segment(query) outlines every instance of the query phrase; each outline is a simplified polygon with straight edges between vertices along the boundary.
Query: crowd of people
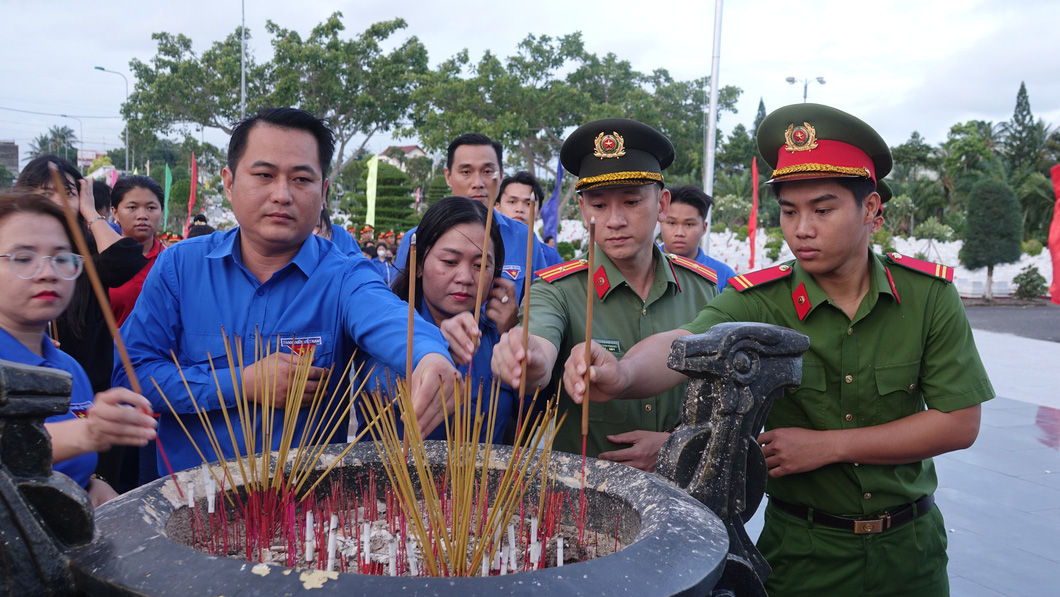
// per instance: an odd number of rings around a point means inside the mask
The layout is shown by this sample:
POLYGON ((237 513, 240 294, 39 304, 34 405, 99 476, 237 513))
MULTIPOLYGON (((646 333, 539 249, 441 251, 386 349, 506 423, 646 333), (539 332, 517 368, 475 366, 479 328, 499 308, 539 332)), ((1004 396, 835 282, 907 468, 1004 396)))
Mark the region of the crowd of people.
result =
MULTIPOLYGON (((455 380, 488 387, 500 382, 494 435, 481 441, 503 442, 519 412, 518 389, 548 398, 563 384, 559 403, 568 416, 554 449, 580 453, 582 400, 590 400, 587 454, 652 471, 663 442, 680 424, 687 378, 665 367, 671 341, 724 321, 756 321, 791 327, 811 337, 800 384, 777 400, 758 439, 768 470, 766 522, 759 546, 773 570, 766 585, 771 595, 860 594, 868 577, 883 594, 947 594, 945 527, 933 496, 937 481, 930 457, 972 444, 979 429, 980 403, 994 397, 947 269, 895 254, 873 254, 869 238, 882 222, 891 159, 887 145, 871 127, 850 115, 824 106, 801 104, 776 110, 758 126, 758 148, 773 171, 770 183, 781 208, 781 228, 796 260, 742 276, 700 250, 712 198, 694 186, 667 187, 664 172, 676 156, 668 138, 647 124, 616 118, 586 123, 565 139, 559 157, 574 182, 582 217, 596 232, 591 257, 564 262, 551 244, 537 237, 529 217, 544 201, 542 186, 529 171, 505 176, 502 144, 473 131, 457 136, 447 148, 445 178, 453 195, 432 203, 417 227, 399 234, 336 226, 325 206, 335 139, 324 123, 298 108, 266 108, 234 127, 221 179, 239 226, 224 232, 195 221, 185 240, 167 247, 158 230, 165 200, 159 184, 147 176, 125 175, 110 189, 89 183, 71 163, 53 156, 40 157, 24 167, 15 190, 0 195, 0 280, 14 297, 0 304, 0 358, 69 371, 74 380, 70 412, 48 419, 56 467, 84 486, 97 505, 167 471, 152 442, 160 441, 176 471, 202 463, 197 447, 210 445, 196 411, 218 430, 232 423, 239 450, 247 450, 235 411, 239 393, 253 401, 272 401, 275 428, 284 425, 284 410, 296 409, 294 443, 306 429, 309 404, 323 380, 342 395, 352 380, 322 376, 327 366, 344 366, 355 352, 375 368, 367 387, 386 393, 396 377, 408 377, 417 421, 425 437, 444 440, 455 380), (157 383, 133 394, 128 373, 115 359, 112 340, 82 267, 91 259, 106 289, 136 376, 157 383), (309 379, 301 396, 287 395, 298 346, 316 345, 309 379), (74 211, 90 251, 78 254, 62 206, 74 211), (589 362, 585 360, 586 293, 595 301, 589 362), (226 359, 225 335, 243 338, 239 367, 226 359), (277 351, 263 358, 253 338, 278 338, 277 351), (887 520, 883 533, 862 535, 862 520, 887 520), (414 337, 407 343, 409 302, 413 302, 414 337), (64 187, 54 188, 52 170, 59 172, 64 187), (408 263, 416 237, 415 268, 408 263)), ((232 445, 221 441, 222 458, 235 455, 232 445)))

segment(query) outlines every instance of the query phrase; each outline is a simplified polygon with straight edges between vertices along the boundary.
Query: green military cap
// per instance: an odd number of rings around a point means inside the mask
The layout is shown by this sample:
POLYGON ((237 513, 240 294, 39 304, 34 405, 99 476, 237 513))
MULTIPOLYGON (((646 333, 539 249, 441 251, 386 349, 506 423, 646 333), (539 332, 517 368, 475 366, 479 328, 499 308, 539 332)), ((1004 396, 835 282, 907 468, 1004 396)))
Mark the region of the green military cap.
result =
POLYGON ((560 156, 564 168, 579 179, 575 186, 577 192, 602 187, 643 185, 653 183, 663 183, 662 171, 673 162, 675 155, 674 147, 666 137, 650 126, 630 119, 613 118, 594 121, 578 128, 563 143, 560 156))
POLYGON ((892 158, 888 146, 877 132, 862 120, 837 109, 819 104, 803 103, 782 107, 769 114, 759 125, 757 136, 758 149, 765 161, 775 170, 769 183, 816 178, 861 177, 873 180, 884 203, 891 198, 891 190, 883 179, 892 169, 892 158))

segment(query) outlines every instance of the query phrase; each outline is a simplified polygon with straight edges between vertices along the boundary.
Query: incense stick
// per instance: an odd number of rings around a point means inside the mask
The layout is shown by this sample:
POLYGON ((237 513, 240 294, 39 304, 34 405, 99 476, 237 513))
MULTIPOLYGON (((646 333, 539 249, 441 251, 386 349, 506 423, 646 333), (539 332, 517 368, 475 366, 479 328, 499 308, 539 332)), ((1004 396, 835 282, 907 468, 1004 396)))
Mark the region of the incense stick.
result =
MULTIPOLYGON (((416 234, 412 233, 410 241, 408 269, 409 275, 408 317, 406 355, 406 368, 405 375, 407 380, 411 383, 413 371, 413 338, 415 311, 417 250, 416 234)), ((409 452, 409 442, 406 429, 403 445, 403 452, 406 460, 409 452)))
MULTIPOLYGON (((487 206, 487 217, 485 227, 482 258, 480 271, 477 286, 475 307, 472 313, 477 323, 483 302, 483 297, 485 290, 485 276, 486 270, 485 265, 489 247, 490 233, 493 220, 494 210, 491 206, 487 206)), ((473 339, 474 346, 477 351, 478 343, 477 339, 473 339)))
MULTIPOLYGON (((528 354, 528 351, 530 292, 533 275, 532 268, 532 259, 534 232, 533 227, 535 220, 536 201, 530 201, 530 207, 526 257, 526 262, 524 270, 524 281, 522 331, 522 347, 524 355, 528 354)), ((518 390, 518 408, 516 434, 522 429, 523 415, 523 408, 526 386, 526 381, 528 362, 525 356, 522 363, 520 382, 518 390)))
POLYGON ((583 438, 588 435, 588 418, 589 402, 588 398, 590 377, 592 330, 595 281, 594 263, 595 245, 595 218, 591 218, 589 225, 588 273, 585 337, 585 357, 586 369, 584 375, 585 390, 583 394, 581 430, 583 438))
MULTIPOLYGON (((95 294, 109 332, 114 342, 132 391, 138 394, 144 395, 121 336, 109 301, 108 295, 102 284, 94 261, 76 215, 66 199, 60 201, 78 252, 83 256, 84 269, 95 294)), ((57 194, 66 187, 55 164, 49 163, 53 186, 57 194)), ((167 469, 182 499, 183 494, 173 471, 168 465, 168 459, 166 459, 167 469)), ((160 453, 164 452, 156 433, 156 445, 160 453)))

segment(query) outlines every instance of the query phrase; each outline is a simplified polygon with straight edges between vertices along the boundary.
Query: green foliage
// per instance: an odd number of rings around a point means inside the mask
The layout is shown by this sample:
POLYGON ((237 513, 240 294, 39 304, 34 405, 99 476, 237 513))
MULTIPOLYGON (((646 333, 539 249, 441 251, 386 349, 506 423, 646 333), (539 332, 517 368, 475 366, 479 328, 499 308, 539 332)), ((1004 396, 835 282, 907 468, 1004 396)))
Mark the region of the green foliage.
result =
POLYGON ((445 179, 444 175, 440 174, 431 178, 427 188, 426 199, 428 205, 440 199, 450 195, 451 191, 445 179))
POLYGON ((886 253, 895 252, 894 237, 890 229, 884 226, 872 236, 872 244, 881 246, 881 252, 886 253))
POLYGON ((1014 297, 1022 299, 1033 299, 1044 295, 1047 290, 1047 283, 1046 279, 1035 266, 1027 265, 1014 277, 1012 281, 1016 288, 1014 292, 1014 297))
POLYGON ((961 258, 967 268, 972 270, 1017 261, 1021 254, 1021 231, 1018 202, 1012 189, 1005 181, 994 179, 984 179, 976 184, 971 190, 961 258))
POLYGON ((164 230, 182 233, 184 224, 187 218, 188 206, 190 196, 191 182, 190 178, 186 178, 179 180, 174 180, 170 193, 169 200, 169 218, 164 222, 159 225, 164 230))
POLYGON ((726 142, 722 144, 715 158, 716 173, 723 172, 731 176, 745 171, 750 172, 752 159, 757 153, 757 145, 755 141, 747 131, 743 124, 737 124, 726 142))
MULTIPOLYGON (((931 146, 925 142, 918 132, 914 131, 907 142, 891 149, 893 159, 895 164, 905 166, 910 180, 917 180, 920 172, 931 164, 931 146)), ((900 181, 905 182, 904 177, 900 181)))
POLYGON ((719 196, 715 196, 714 200, 713 217, 713 221, 723 223, 730 229, 734 230, 741 225, 746 225, 750 213, 751 205, 750 197, 745 198, 730 194, 719 196))
MULTIPOLYGON (((260 65, 249 52, 246 63, 246 115, 251 115, 264 106, 298 106, 327 121, 336 134, 337 149, 332 171, 341 171, 347 160, 355 159, 359 151, 346 151, 353 137, 361 139, 360 150, 374 134, 390 132, 408 116, 409 98, 417 76, 427 73, 427 51, 415 37, 396 43, 390 38, 406 24, 400 19, 373 24, 353 39, 343 39, 342 13, 336 12, 303 39, 299 34, 267 21, 266 30, 272 35, 273 59, 260 65), (384 53, 383 44, 394 48, 384 53)), ((229 133, 242 116, 240 106, 240 28, 199 54, 193 50, 191 38, 162 32, 151 35, 157 44, 156 55, 146 63, 134 58, 130 64, 137 84, 122 110, 134 135, 150 133, 165 134, 188 130, 189 124, 217 128, 229 133)))
POLYGON ((885 223, 892 234, 904 229, 907 233, 911 230, 912 222, 915 216, 916 208, 911 197, 905 194, 896 194, 887 204, 885 210, 885 223))
MULTIPOLYGON (((405 231, 416 225, 418 220, 412 206, 414 201, 409 176, 393 165, 383 162, 378 163, 374 228, 379 232, 390 230, 397 232, 405 231)), ((362 192, 356 196, 357 204, 350 212, 353 220, 359 222, 366 221, 367 207, 366 196, 362 192)), ((366 167, 361 173, 363 189, 368 172, 366 167)))
POLYGON ((939 221, 936 217, 932 216, 916 226, 912 236, 921 239, 928 239, 946 242, 951 240, 954 236, 954 231, 948 226, 939 221))
POLYGON ((927 261, 929 258, 927 254, 922 251, 918 251, 914 254, 914 258, 923 261, 927 261))
POLYGON ((718 221, 714 221, 711 225, 711 233, 723 233, 727 230, 727 226, 724 222, 718 221))
POLYGON ((15 175, 7 169, 5 165, 0 164, 0 189, 9 188, 12 184, 15 178, 15 175))
POLYGON ((68 126, 53 126, 45 133, 39 135, 31 141, 25 159, 29 160, 44 155, 51 154, 76 162, 77 154, 76 146, 78 139, 72 128, 68 126))
POLYGON ((1036 239, 1030 239, 1022 243, 1022 253, 1032 256, 1036 256, 1040 254, 1044 248, 1042 242, 1036 239))
MULTIPOLYGON (((476 63, 465 49, 419 80, 420 86, 413 94, 412 123, 402 132, 418 135, 426 148, 443 149, 456 135, 469 131, 481 132, 501 142, 508 150, 507 167, 549 171, 567 130, 591 120, 608 117, 627 117, 651 124, 669 137, 676 149, 676 161, 667 171, 668 181, 693 176, 702 170, 702 146, 705 79, 677 81, 663 68, 644 74, 633 69, 630 63, 610 53, 601 57, 585 50, 580 32, 558 37, 529 35, 519 43, 515 54, 503 59, 487 51, 476 63)), ((719 109, 732 111, 740 91, 728 85, 720 90, 719 109)))
POLYGON ((769 228, 767 231, 767 239, 765 245, 766 257, 772 261, 778 260, 783 247, 784 241, 783 234, 781 228, 769 228))
POLYGON ((1030 170, 1036 166, 1045 141, 1043 131, 1037 128, 1031 110, 1028 93, 1024 82, 1021 82, 1012 119, 1006 126, 1006 153, 1013 171, 1030 170))
POLYGON ((735 229, 736 239, 740 241, 746 241, 749 236, 749 229, 748 225, 744 224, 739 226, 735 229))
POLYGON ((569 261, 574 259, 576 254, 576 248, 570 241, 558 242, 556 247, 557 251, 564 261, 569 261))

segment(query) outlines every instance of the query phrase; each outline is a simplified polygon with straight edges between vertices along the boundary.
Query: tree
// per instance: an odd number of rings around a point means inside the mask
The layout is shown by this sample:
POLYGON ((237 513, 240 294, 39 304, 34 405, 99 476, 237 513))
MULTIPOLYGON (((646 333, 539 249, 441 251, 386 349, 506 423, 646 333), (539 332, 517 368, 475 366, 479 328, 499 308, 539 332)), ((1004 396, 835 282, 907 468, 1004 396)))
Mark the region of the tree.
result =
POLYGON ((757 145, 753 137, 748 134, 743 124, 737 124, 734 128, 728 139, 717 153, 715 160, 716 168, 715 173, 723 172, 730 175, 741 173, 750 170, 752 158, 757 155, 757 145))
POLYGON ((73 155, 72 161, 76 161, 77 150, 76 145, 78 139, 72 128, 68 126, 53 126, 45 133, 40 134, 31 141, 27 154, 26 160, 34 159, 43 155, 55 155, 70 160, 73 155))
MULTIPOLYGON (((274 59, 259 65, 248 51, 246 109, 248 115, 265 106, 289 105, 300 107, 327 121, 336 135, 337 149, 332 171, 337 172, 358 154, 375 133, 387 133, 408 117, 409 97, 418 75, 427 71, 427 51, 414 36, 386 54, 380 46, 406 24, 400 19, 374 24, 352 41, 338 37, 344 29, 339 11, 314 29, 306 39, 269 21, 266 28, 273 36, 274 59), (348 153, 350 142, 358 135, 363 137, 360 147, 348 153)), ((132 135, 188 133, 191 126, 210 127, 229 133, 242 117, 240 109, 240 27, 230 35, 200 54, 193 51, 191 38, 162 32, 151 35, 157 43, 156 56, 147 63, 135 59, 129 64, 138 82, 122 112, 128 121, 132 135)))
POLYGON ((985 178, 974 185, 970 194, 961 259, 968 269, 988 268, 984 299, 992 300, 992 285, 993 269, 996 264, 1016 262, 1021 256, 1021 225, 1019 213, 1019 205, 1014 192, 1006 181, 996 178, 985 178))
POLYGON ((1042 134, 1042 130, 1037 127, 1032 114, 1025 83, 1021 82, 1012 119, 1004 126, 1006 154, 1014 172, 1029 170, 1035 168, 1046 139, 1042 134))
POLYGON ((755 118, 751 130, 751 136, 753 139, 757 139, 757 134, 760 123, 764 120, 767 114, 763 99, 760 98, 760 100, 755 118))
MULTIPOLYGON (((891 148, 892 157, 895 164, 903 165, 908 168, 907 172, 911 175, 911 180, 918 180, 920 172, 930 164, 932 149, 930 145, 924 141, 918 132, 914 131, 908 141, 896 147, 891 148)), ((899 179, 902 183, 906 179, 899 179)))
POLYGON ((402 18, 373 24, 355 38, 346 40, 338 36, 344 29, 341 12, 336 12, 314 29, 305 41, 295 32, 280 27, 271 21, 267 23, 267 31, 274 36, 273 45, 275 56, 271 64, 275 85, 267 98, 269 105, 288 105, 297 106, 327 121, 336 135, 336 152, 333 171, 338 172, 362 150, 375 134, 391 132, 411 116, 412 94, 419 78, 428 72, 428 51, 416 37, 410 37, 387 54, 382 48, 396 32, 408 26, 402 18), (360 136, 361 141, 349 157, 344 157, 354 138, 360 136))
MULTIPOLYGON (((374 228, 379 231, 392 230, 400 232, 410 229, 418 223, 412 206, 413 200, 411 196, 412 189, 409 177, 397 167, 384 162, 379 162, 377 176, 375 219, 374 228)), ((367 205, 365 196, 362 194, 357 197, 359 205, 351 211, 353 219, 359 222, 366 222, 367 205)), ((367 168, 362 174, 363 179, 367 177, 367 168)))

